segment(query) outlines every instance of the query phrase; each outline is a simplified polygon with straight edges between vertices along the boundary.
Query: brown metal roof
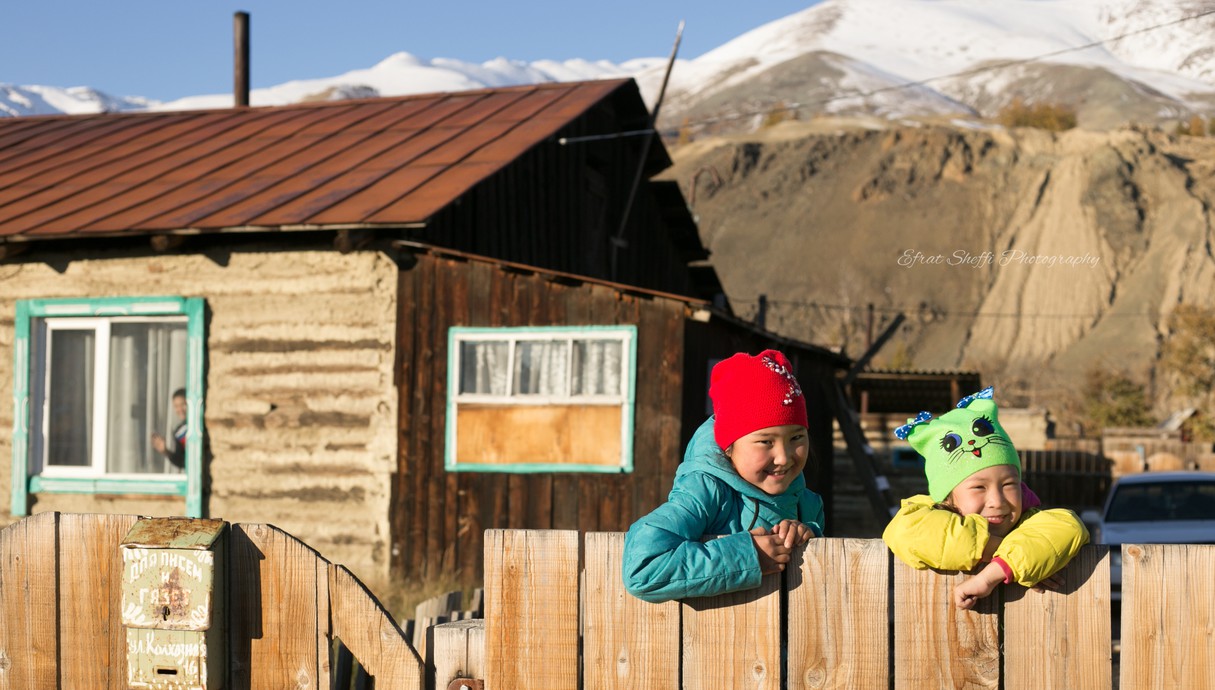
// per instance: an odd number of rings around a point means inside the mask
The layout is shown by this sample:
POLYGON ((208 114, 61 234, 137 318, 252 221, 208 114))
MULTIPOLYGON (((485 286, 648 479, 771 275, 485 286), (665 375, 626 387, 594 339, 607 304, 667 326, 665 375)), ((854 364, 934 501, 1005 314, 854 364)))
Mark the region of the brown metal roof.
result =
POLYGON ((396 226, 421 223, 481 181, 555 133, 630 82, 626 80, 603 80, 393 98, 223 110, 11 118, 0 118, 0 238, 12 240, 238 228, 396 226))

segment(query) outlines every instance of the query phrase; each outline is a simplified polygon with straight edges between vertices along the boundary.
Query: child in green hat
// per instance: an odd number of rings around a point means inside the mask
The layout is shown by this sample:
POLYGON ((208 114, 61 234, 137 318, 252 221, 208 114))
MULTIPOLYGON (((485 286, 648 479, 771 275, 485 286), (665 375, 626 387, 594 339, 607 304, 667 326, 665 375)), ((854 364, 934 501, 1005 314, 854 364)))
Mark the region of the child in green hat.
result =
POLYGON ((1038 589, 1057 589, 1061 582, 1053 577, 1089 540, 1088 530, 1072 510, 1038 508, 1038 498, 1022 484, 1019 455, 998 419, 991 387, 961 400, 955 409, 935 419, 925 411, 894 432, 897 437, 908 440, 924 459, 930 494, 908 497, 883 532, 883 540, 898 558, 914 568, 971 571, 981 562, 987 565, 954 589, 954 603, 967 610, 1001 583, 1015 582, 1038 589))

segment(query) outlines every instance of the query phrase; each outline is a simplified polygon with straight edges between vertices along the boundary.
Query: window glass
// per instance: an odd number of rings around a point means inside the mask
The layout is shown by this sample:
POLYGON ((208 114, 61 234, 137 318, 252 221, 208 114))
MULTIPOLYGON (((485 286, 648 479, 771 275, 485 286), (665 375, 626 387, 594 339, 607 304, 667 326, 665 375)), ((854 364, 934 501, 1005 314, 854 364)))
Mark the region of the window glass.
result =
POLYGON ((49 369, 47 376, 49 402, 46 406, 46 431, 47 463, 52 466, 73 467, 86 467, 92 464, 92 426, 87 422, 92 418, 94 390, 94 365, 95 339, 93 330, 79 330, 59 329, 48 333, 49 369))
POLYGON ((516 345, 513 379, 513 393, 520 395, 538 395, 559 396, 566 395, 568 374, 568 365, 569 343, 565 340, 521 340, 516 345))
POLYGON ((1215 484, 1207 482, 1162 482, 1158 483, 1128 483, 1120 485, 1110 504, 1107 520, 1112 522, 1133 521, 1196 520, 1215 520, 1215 484))
POLYGON ((507 395, 507 389, 509 365, 509 341, 462 341, 460 345, 460 368, 459 393, 466 394, 507 395))
POLYGON ((33 327, 45 334, 36 341, 46 343, 46 355, 34 359, 46 365, 32 377, 46 384, 33 390, 35 413, 41 421, 33 426, 36 471, 40 465, 51 474, 86 475, 146 475, 181 474, 185 467, 187 348, 187 324, 180 318, 96 318, 35 318, 33 327))
POLYGON ((571 395, 619 395, 621 391, 621 375, 623 351, 622 343, 618 340, 577 340, 573 342, 572 355, 572 374, 571 395))
POLYGON ((184 323, 137 323, 113 323, 110 336, 107 436, 107 471, 114 473, 181 473, 184 464, 179 456, 183 446, 185 418, 179 415, 173 403, 174 392, 184 391, 186 375, 186 328, 184 323), (163 440, 164 451, 157 450, 160 443, 152 441, 157 436, 163 440))

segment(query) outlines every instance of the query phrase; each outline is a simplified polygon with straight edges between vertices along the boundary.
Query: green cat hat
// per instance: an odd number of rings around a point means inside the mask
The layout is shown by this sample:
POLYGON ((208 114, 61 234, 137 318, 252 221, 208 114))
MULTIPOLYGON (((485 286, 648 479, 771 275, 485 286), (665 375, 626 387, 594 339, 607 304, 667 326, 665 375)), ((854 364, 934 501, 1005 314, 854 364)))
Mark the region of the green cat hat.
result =
POLYGON ((907 440, 925 460, 925 473, 928 480, 930 497, 937 502, 944 501, 955 487, 974 472, 997 465, 1012 465, 1021 471, 1019 456, 1007 433, 999 423, 997 407, 993 400, 993 387, 988 388, 960 400, 956 408, 934 419, 928 412, 923 412, 894 431, 896 437, 907 440))

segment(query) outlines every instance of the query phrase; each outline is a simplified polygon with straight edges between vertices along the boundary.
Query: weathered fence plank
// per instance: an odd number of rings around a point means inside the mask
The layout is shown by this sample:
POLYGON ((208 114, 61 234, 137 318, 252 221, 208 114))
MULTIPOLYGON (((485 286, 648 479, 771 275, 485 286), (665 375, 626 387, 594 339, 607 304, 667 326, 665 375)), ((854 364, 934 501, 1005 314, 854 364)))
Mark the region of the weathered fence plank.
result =
POLYGON ((331 564, 328 569, 328 589, 333 636, 340 639, 364 668, 375 680, 376 688, 410 689, 423 690, 425 678, 422 661, 417 654, 408 644, 404 634, 392 619, 385 613, 376 600, 345 567, 331 564))
POLYGON ((884 688, 888 684, 890 665, 888 641, 889 553, 881 539, 814 539, 807 544, 786 574, 788 647, 788 688, 848 690, 854 688, 884 688))
POLYGON ((126 687, 127 676, 125 628, 122 623, 120 605, 123 567, 118 546, 136 520, 137 516, 72 514, 59 515, 59 568, 60 680, 63 688, 101 689, 126 687))
POLYGON ((710 597, 682 599, 683 643, 683 687, 689 690, 778 690, 781 686, 781 633, 780 596, 782 575, 778 573, 765 576, 757 589, 710 597))
POLYGON ((973 610, 961 611, 954 606, 952 596, 954 586, 970 576, 965 574, 944 575, 930 570, 918 571, 896 561, 895 565, 894 610, 895 690, 920 690, 924 688, 995 688, 999 687, 1000 657, 998 626, 998 593, 981 599, 973 610))
POLYGON ((58 513, 41 513, 0 531, 0 661, 0 690, 55 688, 57 683, 59 651, 58 640, 58 513))
POLYGON ((333 564, 318 556, 314 564, 317 584, 316 617, 318 625, 317 665, 318 688, 333 687, 333 671, 331 667, 333 655, 333 646, 330 641, 335 635, 331 631, 333 621, 331 601, 329 569, 333 564))
POLYGON ((487 530, 485 534, 486 660, 486 685, 491 690, 526 688, 533 690, 567 690, 578 686, 579 589, 579 540, 577 531, 487 530))
POLYGON ((1215 570, 1215 545, 1138 545, 1122 544, 1122 623, 1121 627, 1120 688, 1215 688, 1215 580, 1211 575, 1215 570))
POLYGON ((1112 640, 1110 600, 1109 546, 1090 546, 1083 549, 1059 574, 1066 581, 1059 592, 1037 592, 1015 585, 1004 586, 1004 690, 1107 690, 1112 684, 1112 640))
POLYGON ((431 651, 431 659, 434 669, 434 680, 433 687, 437 690, 446 690, 453 680, 461 678, 474 679, 485 679, 484 659, 485 629, 485 619, 468 619, 434 626, 431 651))
POLYGON ((301 687, 320 687, 319 659, 328 654, 327 626, 317 621, 317 604, 319 600, 317 553, 298 540, 270 525, 258 524, 232 524, 229 549, 230 575, 230 674, 235 688, 255 689, 278 686, 287 678, 301 687))
POLYGON ((583 642, 585 690, 595 690, 649 688, 677 688, 679 683, 680 629, 680 605, 675 601, 652 605, 625 592, 621 575, 624 532, 590 533, 585 535, 585 578, 583 642))

